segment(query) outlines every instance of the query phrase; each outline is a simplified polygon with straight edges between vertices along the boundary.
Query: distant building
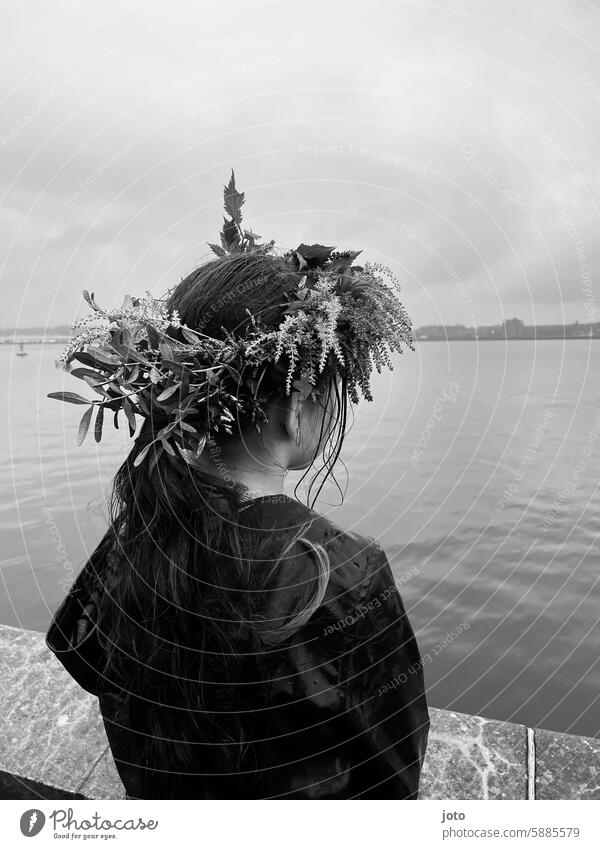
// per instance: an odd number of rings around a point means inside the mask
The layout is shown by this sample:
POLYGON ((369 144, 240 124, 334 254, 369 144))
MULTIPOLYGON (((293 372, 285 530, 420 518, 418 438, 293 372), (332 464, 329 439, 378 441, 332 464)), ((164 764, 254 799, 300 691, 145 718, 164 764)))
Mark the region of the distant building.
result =
POLYGON ((415 332, 417 340, 429 341, 434 340, 467 340, 476 338, 475 328, 466 326, 461 324, 453 325, 431 325, 418 328, 415 332))
POLYGON ((505 330, 505 337, 509 339, 523 338, 524 322, 516 317, 511 319, 504 319, 503 326, 505 330))
POLYGON ((494 325, 492 326, 478 326, 476 329, 476 339, 505 339, 506 335, 504 327, 501 325, 494 325))

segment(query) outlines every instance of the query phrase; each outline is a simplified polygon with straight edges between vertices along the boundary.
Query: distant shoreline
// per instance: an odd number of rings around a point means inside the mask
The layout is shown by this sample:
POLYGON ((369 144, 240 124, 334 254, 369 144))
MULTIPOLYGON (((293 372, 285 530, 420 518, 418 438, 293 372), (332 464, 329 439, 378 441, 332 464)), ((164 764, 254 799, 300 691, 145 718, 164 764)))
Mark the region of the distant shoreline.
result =
MULTIPOLYGON (((556 341, 600 341, 600 334, 591 336, 551 336, 541 335, 529 337, 488 337, 484 336, 472 338, 448 337, 440 338, 426 337, 414 339, 416 343, 447 342, 463 342, 467 343, 480 342, 526 342, 547 340, 556 341)), ((70 337, 54 339, 38 339, 20 338, 0 339, 0 347, 14 347, 22 344, 26 346, 66 345, 70 337)))
POLYGON ((0 347, 4 346, 8 347, 13 346, 11 347, 22 345, 64 345, 68 342, 68 338, 60 339, 31 339, 25 338, 21 339, 17 338, 15 339, 11 338, 9 339, 0 339, 0 347))
POLYGON ((533 337, 518 337, 514 338, 500 337, 459 338, 425 338, 415 340, 420 343, 425 342, 525 342, 540 341, 544 340, 557 341, 596 341, 600 340, 600 335, 596 336, 549 336, 542 335, 533 337))

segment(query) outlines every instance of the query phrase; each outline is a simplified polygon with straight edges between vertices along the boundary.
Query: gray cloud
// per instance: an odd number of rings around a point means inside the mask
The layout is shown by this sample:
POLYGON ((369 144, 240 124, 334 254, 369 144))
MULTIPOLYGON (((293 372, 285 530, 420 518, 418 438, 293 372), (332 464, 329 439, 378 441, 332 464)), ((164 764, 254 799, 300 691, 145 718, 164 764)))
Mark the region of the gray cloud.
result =
POLYGON ((70 322, 80 309, 80 290, 92 286, 103 303, 146 288, 160 293, 206 256, 206 241, 215 238, 221 223, 221 188, 232 166, 247 196, 246 217, 256 231, 286 246, 312 240, 365 250, 365 256, 392 264, 403 283, 406 303, 417 325, 434 321, 492 323, 515 313, 528 321, 589 320, 581 276, 583 250, 596 294, 599 172, 597 143, 600 114, 600 12, 583 3, 552 1, 536 8, 509 0, 496 6, 463 0, 440 3, 370 3, 222 5, 210 11, 191 2, 64 5, 45 2, 36 7, 36 26, 16 11, 0 36, 3 76, 0 128, 1 178, 2 325, 70 322))

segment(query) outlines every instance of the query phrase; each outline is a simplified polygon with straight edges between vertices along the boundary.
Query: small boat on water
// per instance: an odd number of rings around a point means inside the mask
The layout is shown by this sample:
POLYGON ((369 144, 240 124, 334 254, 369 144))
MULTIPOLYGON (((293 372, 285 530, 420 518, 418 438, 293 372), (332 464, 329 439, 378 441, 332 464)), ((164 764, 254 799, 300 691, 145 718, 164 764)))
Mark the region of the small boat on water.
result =
POLYGON ((17 351, 17 356, 22 357, 24 357, 28 355, 28 354, 29 353, 24 350, 24 343, 22 342, 18 344, 20 344, 20 349, 21 350, 17 351))

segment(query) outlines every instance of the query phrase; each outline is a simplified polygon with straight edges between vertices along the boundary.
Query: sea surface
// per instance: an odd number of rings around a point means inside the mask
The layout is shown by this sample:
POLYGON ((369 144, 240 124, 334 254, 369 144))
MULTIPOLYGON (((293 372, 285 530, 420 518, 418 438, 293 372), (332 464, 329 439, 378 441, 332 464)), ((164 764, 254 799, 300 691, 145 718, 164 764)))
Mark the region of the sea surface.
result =
MULTIPOLYGON (((330 485, 316 506, 342 526, 378 538, 386 551, 420 646, 430 705, 571 733, 600 736, 600 493, 600 342, 591 340, 419 343, 417 350, 396 356, 394 372, 373 376, 375 402, 359 405, 348 433, 336 480, 345 492, 344 501, 330 485)), ((110 430, 98 447, 90 434, 81 448, 74 443, 82 408, 46 398, 46 393, 66 388, 85 394, 86 387, 53 366, 61 346, 29 346, 27 357, 19 358, 10 346, 0 346, 0 383, 6 411, 0 420, 0 623, 45 631, 51 616, 105 528, 105 502, 113 473, 130 444, 126 433, 110 430)))

